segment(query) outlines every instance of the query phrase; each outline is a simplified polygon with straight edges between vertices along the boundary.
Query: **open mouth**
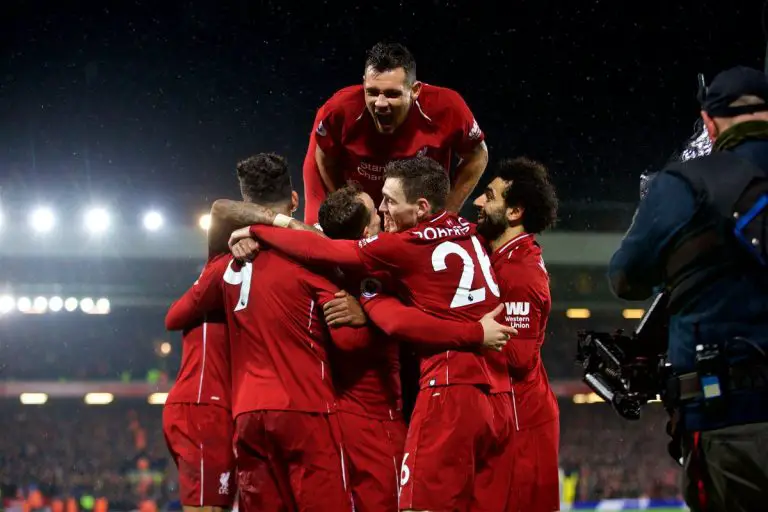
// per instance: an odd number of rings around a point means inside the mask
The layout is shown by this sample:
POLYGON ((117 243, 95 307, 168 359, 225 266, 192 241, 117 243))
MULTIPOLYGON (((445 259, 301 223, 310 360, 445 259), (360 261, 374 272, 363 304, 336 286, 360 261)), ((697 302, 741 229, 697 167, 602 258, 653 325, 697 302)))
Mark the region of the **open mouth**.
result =
POLYGON ((375 116, 378 123, 382 128, 391 128, 394 124, 394 117, 392 113, 382 113, 376 112, 375 116))

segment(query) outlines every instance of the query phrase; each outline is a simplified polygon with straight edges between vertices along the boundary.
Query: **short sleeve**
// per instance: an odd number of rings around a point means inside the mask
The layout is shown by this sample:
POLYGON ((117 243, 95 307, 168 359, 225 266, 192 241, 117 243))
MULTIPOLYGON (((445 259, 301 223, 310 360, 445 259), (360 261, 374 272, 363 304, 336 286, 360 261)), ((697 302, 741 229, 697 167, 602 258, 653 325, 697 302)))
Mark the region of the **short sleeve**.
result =
POLYGON ((342 132, 344 119, 342 110, 338 108, 334 108, 334 102, 332 98, 318 110, 314 124, 312 137, 314 137, 317 144, 322 150, 326 154, 331 157, 338 157, 342 147, 342 132))
POLYGON ((455 152, 459 154, 471 152, 479 144, 484 140, 484 134, 469 107, 461 96, 453 90, 450 101, 453 113, 451 117, 454 136, 453 148, 455 152))
POLYGON ((408 255, 413 253, 408 251, 407 244, 401 234, 389 233, 384 232, 377 235, 364 239, 358 241, 356 246, 360 258, 366 270, 371 273, 379 271, 387 271, 399 269, 403 267, 408 255))

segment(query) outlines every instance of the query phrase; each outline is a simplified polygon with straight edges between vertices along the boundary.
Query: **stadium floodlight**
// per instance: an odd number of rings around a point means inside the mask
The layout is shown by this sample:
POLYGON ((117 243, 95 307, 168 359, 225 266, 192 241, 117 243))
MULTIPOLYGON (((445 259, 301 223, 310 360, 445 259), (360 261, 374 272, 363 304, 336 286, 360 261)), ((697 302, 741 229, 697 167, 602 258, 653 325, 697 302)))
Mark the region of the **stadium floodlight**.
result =
POLYGON ((153 393, 148 396, 148 403, 154 405, 164 405, 167 399, 168 393, 156 392, 158 393, 153 393))
POLYGON ((16 305, 13 297, 9 295, 4 295, 0 297, 0 314, 4 314, 9 313, 14 309, 16 305))
POLYGON ((106 405, 111 403, 114 399, 114 395, 110 393, 96 392, 91 393, 87 393, 84 398, 85 403, 89 405, 106 405))
POLYGON ((36 209, 30 214, 29 221, 31 228, 38 233, 46 233, 51 231, 55 227, 56 221, 53 211, 47 207, 41 207, 36 209))
POLYGON ((162 215, 158 212, 154 211, 150 211, 145 214, 143 218, 143 223, 146 230, 153 231, 157 231, 162 227, 163 223, 163 219, 162 215))
POLYGON ((88 231, 95 234, 103 233, 109 228, 110 222, 110 218, 108 212, 102 208, 93 208, 86 213, 85 218, 85 226, 88 231))
POLYGON ((68 297, 64 302, 64 307, 66 311, 71 312, 75 311, 78 307, 79 301, 74 297, 68 297))
POLYGON ((89 297, 85 297, 79 301, 80 308, 83 312, 87 314, 92 312, 95 306, 93 299, 89 297))
POLYGON ((39 296, 34 299, 32 306, 33 313, 45 313, 48 308, 48 302, 47 297, 39 296))
POLYGON ((166 356, 170 354, 172 349, 171 343, 167 342, 162 342, 159 348, 162 355, 166 356))
POLYGON ((31 310, 32 306, 32 301, 27 297, 20 297, 17 301, 17 309, 23 313, 27 313, 31 310))
POLYGON ((210 227, 211 223, 211 218, 210 214, 205 214, 201 216, 199 220, 199 227, 205 231, 208 231, 210 227))
POLYGON ((108 314, 110 311, 110 301, 106 298, 99 298, 95 304, 95 309, 93 312, 96 314, 108 314))
POLYGON ((32 392, 20 393, 20 402, 25 405, 41 405, 46 403, 48 399, 48 395, 46 393, 32 392))
POLYGON ((52 296, 48 301, 48 305, 49 309, 53 312, 57 312, 61 310, 64 306, 64 302, 62 298, 58 296, 52 296))

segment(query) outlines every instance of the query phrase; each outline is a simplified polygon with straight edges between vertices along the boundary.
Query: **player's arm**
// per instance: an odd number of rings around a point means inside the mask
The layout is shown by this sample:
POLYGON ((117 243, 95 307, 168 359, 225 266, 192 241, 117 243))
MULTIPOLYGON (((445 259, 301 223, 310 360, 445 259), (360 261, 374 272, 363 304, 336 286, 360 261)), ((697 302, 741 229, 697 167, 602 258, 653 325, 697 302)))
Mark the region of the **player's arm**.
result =
POLYGON ((370 328, 366 325, 331 325, 324 312, 327 304, 335 299, 340 292, 338 287, 325 278, 314 274, 307 275, 307 283, 312 289, 315 295, 317 304, 321 307, 325 321, 329 328, 329 332, 332 342, 338 347, 343 350, 356 350, 364 348, 371 344, 373 337, 370 328))
POLYGON ((331 104, 331 100, 320 108, 315 118, 306 156, 304 161, 303 172, 305 195, 305 223, 310 224, 315 224, 320 206, 327 194, 343 186, 343 170, 340 165, 341 131, 343 119, 331 104))
POLYGON ((453 92, 449 97, 451 105, 454 130, 453 149, 460 159, 459 163, 454 173, 454 180, 446 204, 446 210, 454 212, 459 212, 462 206, 474 189, 482 176, 488 164, 488 150, 484 140, 484 135, 467 104, 458 93, 453 92))
MULTIPOLYGON (((208 233, 209 256, 222 253, 229 252, 228 242, 232 233, 241 228, 256 224, 272 225, 279 216, 269 208, 257 204, 225 199, 219 199, 214 202, 211 211, 211 223, 208 233)), ((322 234, 321 230, 289 217, 290 221, 286 221, 286 227, 297 230, 307 230, 322 234)))
POLYGON ((484 342, 484 329, 481 322, 463 322, 440 319, 422 311, 415 307, 407 306, 395 297, 384 295, 379 295, 372 299, 363 300, 365 312, 371 321, 387 335, 409 343, 424 345, 446 349, 467 350, 472 351, 482 349, 484 342))
POLYGON ((527 315, 517 315, 512 311, 502 311, 504 323, 516 325, 519 334, 511 339, 504 349, 506 354, 511 376, 524 376, 536 366, 540 357, 541 343, 540 337, 541 327, 547 322, 541 291, 546 277, 541 268, 528 265, 521 265, 520 267, 509 268, 505 271, 513 274, 510 279, 506 279, 507 286, 501 292, 504 303, 529 303, 529 310, 527 315))
POLYGON ((165 323, 166 329, 170 331, 183 330, 200 321, 209 313, 223 307, 223 300, 220 285, 225 270, 230 258, 226 255, 221 255, 207 262, 199 278, 178 300, 173 303, 166 314, 165 323))
POLYGON ((455 172, 455 180, 453 184, 446 203, 446 210, 453 212, 459 212, 461 208, 474 189, 481 178, 488 164, 488 151, 485 142, 483 140, 468 152, 459 154, 460 161, 455 172))
POLYGON ((252 236, 258 240, 278 249, 291 258, 305 265, 315 265, 324 267, 335 266, 358 271, 387 271, 400 267, 408 260, 407 251, 404 243, 397 235, 385 233, 361 241, 345 240, 332 240, 307 231, 287 230, 273 227, 256 225, 250 227, 248 231, 240 230, 232 234, 230 245, 245 237, 252 236))

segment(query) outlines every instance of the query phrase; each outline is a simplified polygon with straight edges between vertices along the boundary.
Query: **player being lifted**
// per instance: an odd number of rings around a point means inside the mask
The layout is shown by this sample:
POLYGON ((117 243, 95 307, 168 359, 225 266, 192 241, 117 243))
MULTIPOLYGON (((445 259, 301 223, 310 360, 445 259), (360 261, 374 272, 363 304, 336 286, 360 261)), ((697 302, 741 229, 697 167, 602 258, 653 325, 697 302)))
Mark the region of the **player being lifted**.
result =
POLYGON ((416 79, 416 62, 409 50, 400 44, 378 43, 368 51, 362 83, 344 88, 335 93, 318 111, 311 134, 303 172, 305 191, 305 223, 316 224, 318 209, 326 195, 351 181, 359 184, 372 198, 376 205, 380 204, 385 165, 394 160, 418 156, 428 156, 439 162, 446 171, 450 170, 453 156, 459 156, 460 163, 450 174, 451 189, 444 206, 448 212, 458 212, 484 172, 489 158, 483 135, 472 113, 460 95, 454 90, 422 83, 416 79))
MULTIPOLYGON (((370 272, 385 271, 390 274, 402 299, 437 317, 475 322, 498 304, 499 292, 488 257, 472 226, 465 220, 444 210, 450 182, 443 168, 433 159, 418 157, 390 163, 387 168, 381 209, 389 232, 357 242, 327 240, 311 233, 256 226, 234 233, 231 242, 253 236, 307 264, 338 265, 343 268, 370 272)), ((484 356, 477 353, 448 350, 424 350, 422 354, 420 389, 408 434, 401 476, 400 510, 466 510, 477 500, 475 482, 479 472, 492 466, 491 447, 505 442, 494 421, 496 411, 489 397, 490 390, 510 385, 506 368, 488 364, 484 356)), ((290 218, 266 212, 260 222, 288 227, 290 218)), ((507 504, 505 495, 498 504, 479 503, 475 507, 493 511, 507 504)))

